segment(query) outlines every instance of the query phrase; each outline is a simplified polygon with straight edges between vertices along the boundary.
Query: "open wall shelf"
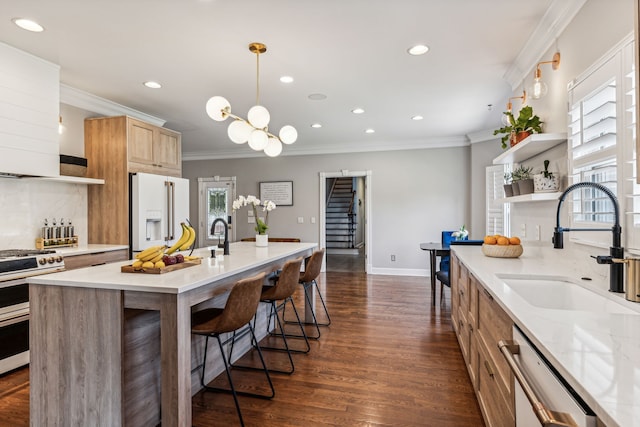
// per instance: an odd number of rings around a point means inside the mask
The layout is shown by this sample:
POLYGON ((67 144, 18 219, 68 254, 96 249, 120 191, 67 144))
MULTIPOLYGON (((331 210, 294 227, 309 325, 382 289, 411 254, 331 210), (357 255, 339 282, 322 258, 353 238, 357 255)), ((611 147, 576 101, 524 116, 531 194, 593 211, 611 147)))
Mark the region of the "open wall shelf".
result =
POLYGON ((562 194, 562 192, 550 192, 546 193, 533 193, 522 195, 515 196, 496 199, 496 202, 501 203, 512 203, 527 202, 546 201, 555 200, 557 201, 562 194))
POLYGON ((566 141, 567 137, 567 133, 543 133, 539 134, 533 134, 528 137, 516 145, 510 148, 493 160, 493 165, 519 163, 527 159, 537 155, 566 141))

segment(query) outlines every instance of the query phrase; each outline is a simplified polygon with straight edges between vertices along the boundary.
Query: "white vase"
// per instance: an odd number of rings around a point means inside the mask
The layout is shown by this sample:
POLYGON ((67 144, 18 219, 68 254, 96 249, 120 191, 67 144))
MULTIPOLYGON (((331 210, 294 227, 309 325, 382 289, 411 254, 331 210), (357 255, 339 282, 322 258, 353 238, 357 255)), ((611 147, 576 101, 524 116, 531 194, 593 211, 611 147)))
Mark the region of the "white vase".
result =
POLYGON ((262 234, 258 234, 254 237, 256 237, 256 246, 259 247, 267 247, 268 245, 268 235, 266 234, 260 235, 262 234))
POLYGON ((538 174, 534 176, 534 190, 536 193, 545 192, 555 192, 559 191, 559 180, 557 175, 552 175, 552 177, 548 178, 545 177, 544 174, 538 174))

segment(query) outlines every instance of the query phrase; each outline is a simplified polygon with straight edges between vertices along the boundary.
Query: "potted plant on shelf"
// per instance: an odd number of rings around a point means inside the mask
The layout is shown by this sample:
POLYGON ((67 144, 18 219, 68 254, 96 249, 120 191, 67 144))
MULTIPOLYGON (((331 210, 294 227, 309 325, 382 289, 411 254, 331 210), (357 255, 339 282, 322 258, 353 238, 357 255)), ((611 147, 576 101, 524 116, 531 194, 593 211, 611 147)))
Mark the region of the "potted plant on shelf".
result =
POLYGON ((518 194, 522 195, 525 194, 529 194, 534 192, 534 184, 533 180, 532 175, 533 168, 520 165, 517 169, 513 171, 512 175, 518 177, 517 182, 518 190, 518 194))
POLYGON ((532 106, 524 106, 520 111, 518 116, 516 119, 512 112, 508 111, 504 113, 508 120, 508 124, 501 128, 494 131, 493 135, 504 134, 501 139, 502 148, 507 149, 507 141, 510 141, 510 146, 514 146, 525 138, 534 133, 541 133, 543 123, 539 117, 533 114, 532 106))
POLYGON ((534 192, 555 192, 559 190, 559 177, 552 172, 551 173, 548 169, 550 161, 545 159, 544 162, 544 169, 541 173, 534 175, 534 192))
POLYGON ((504 185, 503 185, 505 197, 510 197, 514 195, 513 193, 512 180, 512 174, 510 173, 505 173, 504 176, 504 185))

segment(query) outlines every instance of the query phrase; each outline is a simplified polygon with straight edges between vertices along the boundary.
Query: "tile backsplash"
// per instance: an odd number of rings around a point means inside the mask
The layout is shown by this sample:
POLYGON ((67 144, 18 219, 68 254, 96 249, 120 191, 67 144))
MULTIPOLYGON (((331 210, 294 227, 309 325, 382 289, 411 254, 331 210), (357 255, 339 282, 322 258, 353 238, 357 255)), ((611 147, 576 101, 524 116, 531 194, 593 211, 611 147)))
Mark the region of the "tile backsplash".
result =
POLYGON ((0 244, 0 249, 28 249, 35 248, 35 239, 41 235, 41 228, 44 224, 44 219, 48 218, 50 225, 53 218, 59 221, 63 217, 66 224, 71 219, 75 229, 75 233, 79 238, 79 245, 86 245, 88 240, 87 233, 88 228, 87 213, 87 185, 67 183, 28 178, 0 178, 0 234, 3 238, 0 244))

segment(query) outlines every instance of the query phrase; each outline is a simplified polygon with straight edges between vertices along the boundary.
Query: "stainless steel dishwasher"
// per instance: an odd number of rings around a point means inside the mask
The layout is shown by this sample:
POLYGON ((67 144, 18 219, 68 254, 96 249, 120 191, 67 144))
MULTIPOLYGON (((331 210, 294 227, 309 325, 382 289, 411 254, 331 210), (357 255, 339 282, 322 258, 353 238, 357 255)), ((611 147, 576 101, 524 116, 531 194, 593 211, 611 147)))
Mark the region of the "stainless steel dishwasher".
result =
POLYGON ((596 416, 588 407, 548 364, 536 348, 516 326, 513 330, 513 341, 500 341, 499 346, 515 377, 515 401, 516 427, 557 426, 596 427, 596 416))

